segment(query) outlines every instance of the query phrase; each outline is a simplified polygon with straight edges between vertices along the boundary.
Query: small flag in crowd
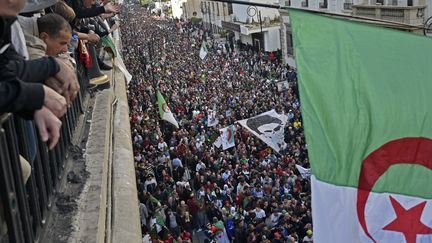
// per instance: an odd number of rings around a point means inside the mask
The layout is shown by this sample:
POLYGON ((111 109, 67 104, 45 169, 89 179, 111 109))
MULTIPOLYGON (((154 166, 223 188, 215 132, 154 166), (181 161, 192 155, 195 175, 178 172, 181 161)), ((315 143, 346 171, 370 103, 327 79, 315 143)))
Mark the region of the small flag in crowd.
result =
POLYGON ((432 39, 405 32, 320 15, 290 8, 289 13, 292 27, 304 126, 311 169, 312 207, 314 241, 319 242, 360 242, 378 242, 382 243, 405 242, 432 242, 432 140, 431 83, 432 39))
POLYGON ((234 137, 235 133, 234 125, 230 125, 230 126, 220 129, 221 137, 220 135, 223 150, 225 150, 227 149, 235 146, 235 141, 234 137))
POLYGON ((199 55, 199 58, 200 56, 201 60, 205 60, 204 59, 206 56, 208 52, 206 45, 206 42, 204 41, 202 41, 202 43, 199 55))
POLYGON ((216 140, 215 140, 213 144, 215 147, 220 148, 222 144, 222 140, 220 136, 219 137, 218 136, 216 140))
POLYGON ((158 90, 157 92, 157 97, 159 113, 162 120, 164 120, 172 124, 176 127, 179 128, 178 124, 171 111, 165 101, 165 100, 162 95, 158 90))
POLYGON ((288 119, 286 115, 282 114, 278 114, 275 110, 271 110, 260 114, 254 117, 238 121, 237 122, 239 123, 255 136, 256 136, 276 151, 278 152, 287 145, 284 141, 284 129, 288 119))
POLYGON ((213 109, 208 109, 208 115, 207 122, 207 126, 210 127, 216 126, 219 122, 219 121, 216 116, 217 115, 216 112, 216 106, 214 106, 213 109))
POLYGON ((311 175, 311 173, 310 169, 308 169, 296 164, 295 166, 299 172, 302 177, 302 178, 307 179, 309 179, 311 175))

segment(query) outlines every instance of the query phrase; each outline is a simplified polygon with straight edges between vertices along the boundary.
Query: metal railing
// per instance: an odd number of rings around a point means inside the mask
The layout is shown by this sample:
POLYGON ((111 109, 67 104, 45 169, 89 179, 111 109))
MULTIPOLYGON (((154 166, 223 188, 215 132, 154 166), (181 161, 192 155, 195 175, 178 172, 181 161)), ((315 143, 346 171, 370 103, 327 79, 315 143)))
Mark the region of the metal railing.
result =
POLYGON ((66 114, 61 119, 62 123, 60 140, 53 150, 48 150, 46 144, 40 140, 34 123, 8 113, 0 115, 0 239, 0 243, 7 242, 19 243, 24 242, 37 242, 46 220, 47 214, 51 207, 54 194, 58 190, 59 182, 63 174, 64 163, 68 148, 71 143, 72 135, 77 124, 79 115, 84 112, 82 107, 86 92, 88 81, 85 68, 77 61, 77 72, 81 90, 66 114), (25 183, 23 176, 23 158, 31 165, 31 173, 25 183))

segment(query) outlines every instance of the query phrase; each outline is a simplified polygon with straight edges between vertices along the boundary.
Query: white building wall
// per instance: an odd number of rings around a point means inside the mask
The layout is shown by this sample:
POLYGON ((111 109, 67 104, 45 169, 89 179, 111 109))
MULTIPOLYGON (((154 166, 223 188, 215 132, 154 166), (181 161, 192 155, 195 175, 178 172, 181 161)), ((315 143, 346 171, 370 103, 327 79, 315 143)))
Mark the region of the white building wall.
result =
POLYGON ((246 35, 240 34, 240 38, 242 43, 247 44, 253 45, 253 43, 252 36, 250 35, 246 35))
POLYGON ((279 27, 275 27, 266 32, 264 32, 264 50, 271 52, 272 51, 276 51, 281 48, 280 43, 280 34, 279 27))
POLYGON ((187 0, 185 3, 185 5, 186 9, 183 9, 183 14, 189 18, 189 19, 193 17, 193 13, 195 12, 196 14, 195 18, 203 18, 203 16, 201 10, 201 1, 199 0, 187 0))
POLYGON ((427 0, 426 3, 427 7, 425 11, 425 18, 426 16, 425 20, 426 18, 425 22, 431 15, 432 17, 432 11, 430 7, 428 6, 432 6, 432 0, 427 0))

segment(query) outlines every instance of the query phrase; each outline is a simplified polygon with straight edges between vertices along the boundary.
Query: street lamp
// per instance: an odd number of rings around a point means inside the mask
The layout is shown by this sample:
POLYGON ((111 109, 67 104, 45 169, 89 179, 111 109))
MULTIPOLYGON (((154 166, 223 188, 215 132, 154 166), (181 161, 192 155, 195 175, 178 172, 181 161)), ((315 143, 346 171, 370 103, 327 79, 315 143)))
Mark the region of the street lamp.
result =
POLYGON ((257 15, 259 15, 256 17, 258 17, 260 25, 260 34, 261 38, 259 41, 260 45, 258 48, 258 51, 261 51, 261 46, 263 43, 261 43, 261 39, 264 42, 264 38, 263 34, 262 25, 261 11, 255 6, 248 6, 247 11, 247 15, 253 19, 254 16, 257 15))
POLYGON ((255 6, 249 6, 247 9, 247 15, 252 18, 256 15, 258 14, 259 24, 260 22, 260 30, 262 35, 262 24, 261 11, 255 6))

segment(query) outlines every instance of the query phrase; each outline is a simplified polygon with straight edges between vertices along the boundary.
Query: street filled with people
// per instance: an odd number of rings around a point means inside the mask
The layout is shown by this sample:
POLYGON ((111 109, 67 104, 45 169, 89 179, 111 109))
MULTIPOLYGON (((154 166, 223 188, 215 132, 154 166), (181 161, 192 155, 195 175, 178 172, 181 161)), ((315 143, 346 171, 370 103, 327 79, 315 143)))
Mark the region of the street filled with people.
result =
POLYGON ((306 145, 303 130, 295 69, 282 62, 276 53, 257 52, 251 45, 229 41, 225 38, 213 34, 203 25, 153 15, 140 5, 129 5, 122 9, 121 23, 122 53, 126 67, 133 77, 128 86, 128 97, 141 222, 144 242, 313 242, 310 183, 309 178, 300 174, 295 165, 309 168, 306 145), (277 152, 235 121, 250 118, 273 109, 289 118, 284 128, 285 146, 277 152), (235 146, 224 150, 215 145, 220 129, 234 124, 235 130, 234 140, 235 146), (178 128, 160 117, 157 99, 157 90, 163 95, 178 124, 178 128), (202 41, 206 42, 208 52, 204 59, 199 58, 202 41), (209 126, 210 109, 216 115, 217 125, 209 126), (281 88, 276 83, 287 80, 287 87, 281 88))

